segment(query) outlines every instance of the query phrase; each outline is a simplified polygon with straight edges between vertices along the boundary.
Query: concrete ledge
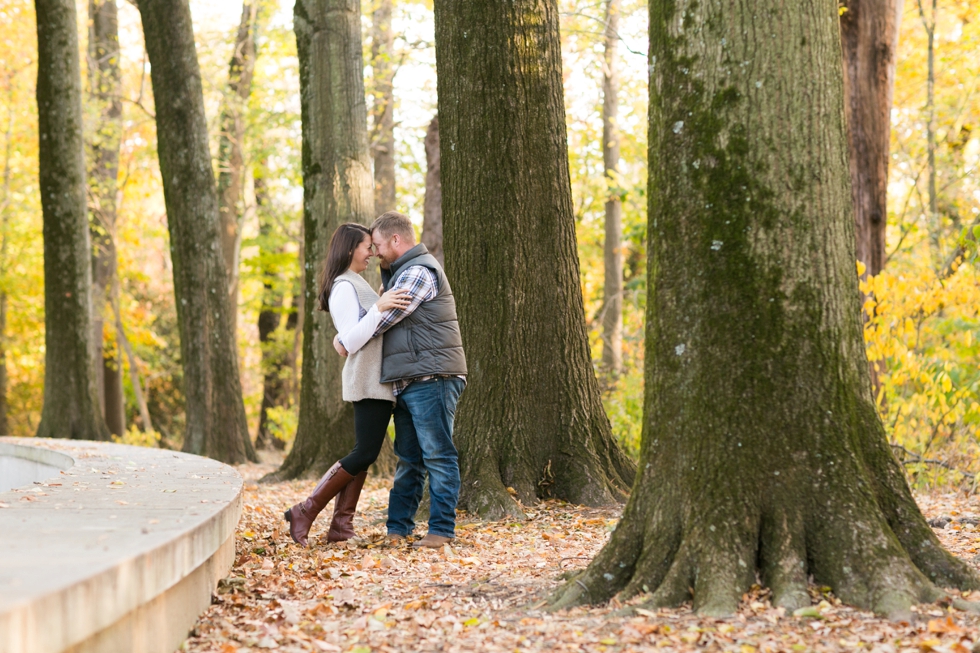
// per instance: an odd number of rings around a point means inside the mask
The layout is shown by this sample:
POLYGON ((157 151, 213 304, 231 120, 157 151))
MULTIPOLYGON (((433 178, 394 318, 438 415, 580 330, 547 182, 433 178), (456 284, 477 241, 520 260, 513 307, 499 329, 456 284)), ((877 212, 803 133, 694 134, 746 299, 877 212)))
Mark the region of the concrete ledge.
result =
POLYGON ((2 442, 0 442, 0 493, 24 485, 30 485, 34 481, 40 481, 57 476, 62 471, 66 471, 76 464, 71 457, 51 450, 2 442))
POLYGON ((74 465, 46 481, 0 493, 0 653, 40 653, 81 652, 170 653, 180 645, 202 611, 208 607, 215 583, 229 572, 235 552, 234 533, 240 514, 242 479, 234 469, 217 461, 171 451, 78 441, 0 438, 3 456, 26 454, 22 448, 33 450, 40 462, 54 467, 51 452, 72 458, 74 465))

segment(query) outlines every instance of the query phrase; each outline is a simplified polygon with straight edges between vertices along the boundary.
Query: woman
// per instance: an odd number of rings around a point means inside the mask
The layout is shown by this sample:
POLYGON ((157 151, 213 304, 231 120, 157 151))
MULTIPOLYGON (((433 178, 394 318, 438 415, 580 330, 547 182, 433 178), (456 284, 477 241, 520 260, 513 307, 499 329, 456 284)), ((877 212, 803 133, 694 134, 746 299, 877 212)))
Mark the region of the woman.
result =
MULTIPOLYGON (((343 369, 343 400, 354 403, 355 448, 329 469, 308 498, 285 512, 292 540, 307 547, 307 537, 313 522, 329 501, 336 496, 334 512, 327 538, 331 541, 344 541, 354 536, 352 520, 368 468, 377 458, 385 437, 395 401, 390 384, 381 384, 382 341, 377 337, 357 352, 348 356, 343 369)), ((405 308, 409 302, 405 290, 389 291, 380 298, 360 275, 366 268, 372 256, 371 231, 357 223, 344 223, 332 235, 324 270, 320 280, 319 308, 330 313, 338 333, 347 334, 357 330, 369 330, 372 335, 380 320, 380 312, 394 308, 405 308)))

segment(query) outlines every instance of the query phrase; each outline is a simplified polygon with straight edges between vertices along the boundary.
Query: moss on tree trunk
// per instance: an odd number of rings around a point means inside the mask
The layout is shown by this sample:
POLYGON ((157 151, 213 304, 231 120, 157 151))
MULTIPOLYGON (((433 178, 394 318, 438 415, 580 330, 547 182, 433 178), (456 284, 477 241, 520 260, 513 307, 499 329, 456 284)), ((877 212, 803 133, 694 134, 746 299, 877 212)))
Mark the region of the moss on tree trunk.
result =
POLYGON ((491 518, 520 512, 506 489, 511 486, 524 503, 548 496, 591 505, 607 504, 624 498, 635 468, 617 446, 601 404, 598 384, 592 365, 585 326, 567 156, 557 2, 553 0, 520 0, 504 5, 463 0, 435 0, 435 22, 445 246, 448 275, 453 284, 469 367, 468 386, 460 401, 455 430, 462 475, 460 507, 491 518))
POLYGON ((142 20, 155 103, 158 153, 167 213, 184 378, 186 409, 186 427, 183 450, 234 464, 256 459, 246 424, 235 343, 231 335, 231 314, 227 297, 228 279, 222 256, 216 188, 211 163, 201 81, 188 2, 184 0, 139 0, 138 5, 142 20))
POLYGON ((37 0, 38 73, 36 94, 38 107, 39 157, 39 185, 43 217, 45 301, 45 375, 43 409, 37 435, 43 437, 108 440, 109 433, 99 408, 92 353, 91 326, 91 252, 87 216, 80 70, 75 3, 69 0, 37 0))
POLYGON ((299 0, 294 8, 294 23, 300 67, 303 148, 305 288, 302 375, 298 431, 292 448, 280 469, 263 480, 278 480, 320 475, 353 448, 353 405, 343 401, 341 376, 344 360, 334 350, 331 342, 336 332, 329 314, 318 310, 318 280, 332 234, 340 224, 351 221, 368 224, 373 217, 374 192, 367 138, 367 125, 360 24, 360 2, 356 0, 299 0))
POLYGON ((729 614, 758 575, 773 591, 774 603, 791 609, 810 603, 805 587, 809 575, 849 603, 894 616, 907 616, 911 603, 936 598, 938 585, 977 588, 977 574, 942 549, 915 504, 872 403, 860 323, 837 13, 833 3, 806 2, 791 8, 773 0, 748 5, 689 1, 651 3, 649 243, 645 417, 639 476, 618 529, 587 570, 555 595, 557 607, 648 593, 647 606, 675 605, 693 599, 694 608, 706 614, 729 614))

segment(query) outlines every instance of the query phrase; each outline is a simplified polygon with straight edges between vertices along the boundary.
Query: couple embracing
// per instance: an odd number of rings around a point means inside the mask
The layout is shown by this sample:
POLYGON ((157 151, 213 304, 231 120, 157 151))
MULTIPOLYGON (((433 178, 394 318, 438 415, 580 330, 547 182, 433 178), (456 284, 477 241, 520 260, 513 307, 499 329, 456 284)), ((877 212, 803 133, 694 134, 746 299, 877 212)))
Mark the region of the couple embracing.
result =
POLYGON ((454 538, 455 511, 460 485, 457 453, 451 437, 457 401, 465 385, 466 365, 451 287, 439 262, 416 239, 409 217, 392 211, 377 218, 370 229, 355 223, 342 224, 333 234, 320 283, 319 308, 330 313, 338 333, 333 345, 346 359, 343 371, 343 399, 354 406, 355 448, 327 471, 309 497, 285 512, 293 540, 305 547, 312 523, 332 498, 337 497, 327 539, 339 542, 353 537, 353 517, 368 468, 380 453, 390 418, 394 414, 397 466, 389 500, 387 530, 389 541, 405 539, 414 529, 414 516, 422 497, 425 474, 429 475, 431 505, 428 534, 411 546, 437 548, 454 538), (361 276, 373 255, 380 258, 384 293, 380 298, 361 276))

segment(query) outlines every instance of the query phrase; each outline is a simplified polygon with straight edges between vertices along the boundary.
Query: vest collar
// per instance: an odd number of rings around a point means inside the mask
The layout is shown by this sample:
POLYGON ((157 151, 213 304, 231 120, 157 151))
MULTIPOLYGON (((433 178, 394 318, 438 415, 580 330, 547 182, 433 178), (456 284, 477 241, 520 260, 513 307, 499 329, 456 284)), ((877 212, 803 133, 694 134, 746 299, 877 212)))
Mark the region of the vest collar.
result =
POLYGON ((391 264, 388 270, 382 269, 382 281, 386 289, 389 287, 389 283, 398 275, 408 262, 418 257, 429 253, 425 245, 420 243, 413 247, 391 264))

